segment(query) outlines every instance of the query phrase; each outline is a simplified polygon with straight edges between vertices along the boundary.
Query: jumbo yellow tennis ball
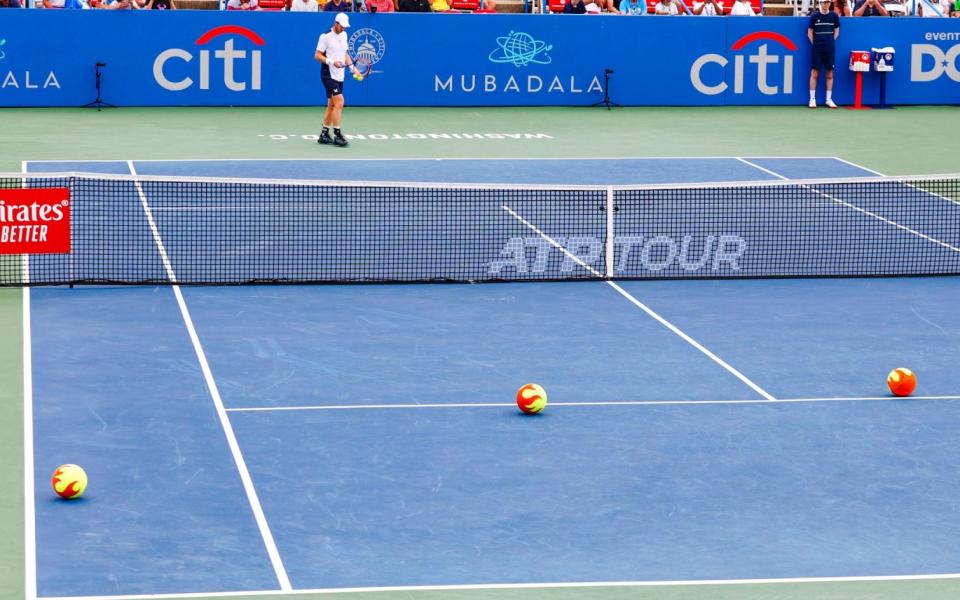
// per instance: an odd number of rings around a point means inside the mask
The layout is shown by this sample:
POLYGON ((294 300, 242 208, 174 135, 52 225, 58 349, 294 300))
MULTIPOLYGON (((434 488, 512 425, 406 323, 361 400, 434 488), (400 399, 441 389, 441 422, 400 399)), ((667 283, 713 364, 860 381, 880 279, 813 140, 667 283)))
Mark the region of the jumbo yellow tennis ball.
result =
POLYGON ((87 486, 88 481, 86 473, 80 466, 72 464, 64 464, 57 468, 53 474, 51 480, 52 487, 57 494, 63 498, 68 499, 75 499, 81 497, 87 486))
POLYGON ((544 389, 538 384, 526 384, 519 389, 517 393, 516 400, 517 404, 521 411, 527 414, 537 414, 544 410, 547 404, 547 395, 544 389))
POLYGON ((916 386, 916 375, 910 369, 904 368, 897 368, 889 373, 887 380, 888 386, 893 394, 897 396, 909 396, 914 390, 916 386))

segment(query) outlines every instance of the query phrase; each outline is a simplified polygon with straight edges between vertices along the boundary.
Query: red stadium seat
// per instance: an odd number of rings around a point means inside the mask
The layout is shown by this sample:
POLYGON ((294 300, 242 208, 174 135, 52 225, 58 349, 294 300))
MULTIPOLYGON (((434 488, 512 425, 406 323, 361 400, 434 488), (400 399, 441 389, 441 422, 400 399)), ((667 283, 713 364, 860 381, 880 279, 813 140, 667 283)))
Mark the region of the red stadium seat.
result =
POLYGON ((286 5, 286 0, 259 0, 259 6, 261 10, 268 11, 276 11, 283 10, 286 5))
POLYGON ((550 12, 555 13, 563 13, 564 8, 565 4, 565 0, 548 0, 548 5, 550 12))
POLYGON ((481 0, 451 0, 450 4, 451 8, 458 10, 465 11, 474 11, 480 8, 481 0))

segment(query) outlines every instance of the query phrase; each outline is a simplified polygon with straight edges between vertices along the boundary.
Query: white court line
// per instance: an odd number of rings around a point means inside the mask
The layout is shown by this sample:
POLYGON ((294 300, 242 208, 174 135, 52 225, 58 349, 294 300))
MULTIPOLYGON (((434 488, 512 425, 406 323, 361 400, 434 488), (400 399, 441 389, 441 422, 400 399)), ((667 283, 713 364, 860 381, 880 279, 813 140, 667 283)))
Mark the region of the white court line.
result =
MULTIPOLYGON (((278 412, 301 411, 345 410, 410 409, 465 408, 495 408, 514 407, 515 403, 459 403, 435 404, 369 404, 347 405, 321 405, 226 408, 227 412, 278 412)), ((758 404, 770 405, 770 400, 745 399, 743 400, 665 400, 633 401, 629 400, 569 402, 550 402, 548 406, 555 407, 618 406, 658 406, 758 404)), ((953 401, 960 400, 960 396, 923 396, 897 397, 893 395, 869 397, 840 397, 776 399, 776 404, 801 403, 864 402, 877 401, 902 401, 906 402, 925 401, 953 401)))
POLYGON ((23 444, 24 462, 24 532, 25 564, 24 583, 26 600, 32 600, 37 597, 35 487, 34 460, 32 357, 31 302, 31 294, 29 286, 23 286, 22 291, 22 305, 23 365, 23 412, 24 440, 23 444))
MULTIPOLYGON (((34 600, 37 596, 37 577, 35 488, 36 484, 34 456, 33 395, 31 304, 31 292, 29 286, 23 286, 22 297, 23 409, 23 417, 24 489, 24 578, 25 600, 34 600)), ((22 255, 23 282, 29 282, 29 255, 22 255)), ((27 173, 27 160, 21 162, 21 173, 27 173)))
MULTIPOLYGON (((953 251, 960 253, 960 248, 952 245, 886 218, 873 212, 867 210, 818 190, 814 189, 807 184, 803 184, 803 180, 796 180, 798 186, 806 188, 816 194, 885 223, 953 251)), ((741 158, 740 160, 757 168, 779 177, 784 180, 793 181, 785 177, 774 172, 754 164, 747 160, 741 158)))
MULTIPOLYGON (((951 203, 960 205, 960 201, 936 193, 916 186, 906 182, 903 184, 918 190, 924 193, 941 199, 951 203)), ((880 172, 855 163, 838 157, 832 157, 839 161, 849 165, 866 171, 878 176, 887 177, 888 176, 880 172)))
MULTIPOLYGON (((135 182, 140 200, 169 278, 189 336, 194 349, 210 394, 213 401, 229 447, 244 487, 249 502, 281 590, 290 591, 292 587, 267 521, 249 472, 225 408, 206 356, 201 344, 183 295, 168 257, 161 237, 141 185, 135 182)), ((132 161, 128 161, 128 167, 132 175, 137 175, 132 161)))
MULTIPOLYGON (((126 163, 131 160, 134 162, 155 163, 169 162, 173 163, 210 162, 281 162, 286 161, 329 162, 404 161, 519 161, 572 161, 647 160, 682 160, 686 159, 705 160, 732 160, 735 156, 638 156, 580 157, 533 157, 529 156, 511 157, 418 157, 398 159, 394 158, 339 158, 335 159, 307 157, 301 158, 292 157, 282 158, 203 158, 185 159, 181 158, 161 159, 113 159, 93 160, 89 159, 77 160, 66 160, 42 159, 22 161, 26 163, 126 163)), ((750 158, 769 159, 828 159, 837 157, 825 156, 753 156, 750 158)))
POLYGON ((310 594, 336 594, 359 593, 492 590, 555 589, 634 587, 725 586, 740 585, 793 584, 905 581, 942 580, 960 579, 960 573, 872 576, 810 577, 753 579, 705 580, 624 581, 493 584, 441 585, 364 587, 348 588, 324 588, 283 591, 272 590, 254 591, 128 595, 81 596, 42 598, 38 600, 172 600, 196 598, 221 598, 265 595, 276 596, 296 596, 310 594))
MULTIPOLYGON (((768 393, 718 356, 641 302, 613 281, 608 279, 604 281, 633 304, 712 360, 732 374, 753 390, 769 401, 776 400, 772 395, 768 393)), ((515 218, 562 252, 567 257, 586 269, 598 278, 603 279, 605 276, 570 252, 564 247, 514 211, 507 205, 500 206, 515 218)))
MULTIPOLYGON (((736 160, 741 162, 761 171, 778 178, 782 180, 788 180, 788 178, 781 175, 775 172, 765 168, 750 161, 741 157, 736 157, 736 160)), ((758 157, 751 157, 754 158, 760 158, 758 157)))
POLYGON ((854 167, 871 173, 875 175, 880 176, 886 177, 886 175, 878 171, 869 168, 864 166, 842 158, 834 156, 836 157, 829 157, 838 161, 854 167))

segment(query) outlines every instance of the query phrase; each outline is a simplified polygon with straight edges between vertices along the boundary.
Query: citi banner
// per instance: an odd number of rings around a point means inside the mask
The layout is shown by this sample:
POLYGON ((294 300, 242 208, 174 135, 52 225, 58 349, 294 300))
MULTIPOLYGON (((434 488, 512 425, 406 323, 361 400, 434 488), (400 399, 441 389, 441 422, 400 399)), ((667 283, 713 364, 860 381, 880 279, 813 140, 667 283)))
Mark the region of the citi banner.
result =
MULTIPOLYGON (((368 59, 373 71, 362 83, 347 77, 344 94, 348 105, 417 106, 587 105, 603 100, 605 87, 613 101, 626 105, 805 105, 811 60, 806 17, 720 18, 539 15, 401 14, 351 14, 348 41, 353 56, 368 59)), ((96 99, 95 64, 102 63, 102 100, 121 106, 163 106, 322 105, 326 102, 314 53, 318 36, 332 26, 331 13, 183 11, 5 11, 0 22, 0 106, 80 106, 96 99), (44 39, 43 53, 36 50, 36 39, 44 39), (137 52, 117 52, 116 48, 137 48, 137 52)), ((850 51, 892 46, 898 58, 887 80, 887 101, 894 104, 960 104, 960 19, 929 19, 906 17, 893 19, 843 19, 837 47, 834 97, 841 103, 853 102, 854 78, 846 66, 850 51)), ((864 76, 864 103, 878 101, 879 75, 871 72, 864 76)))
POLYGON ((0 189, 0 254, 42 254, 69 253, 71 249, 70 208, 70 190, 66 188, 50 188, 48 189, 0 189))

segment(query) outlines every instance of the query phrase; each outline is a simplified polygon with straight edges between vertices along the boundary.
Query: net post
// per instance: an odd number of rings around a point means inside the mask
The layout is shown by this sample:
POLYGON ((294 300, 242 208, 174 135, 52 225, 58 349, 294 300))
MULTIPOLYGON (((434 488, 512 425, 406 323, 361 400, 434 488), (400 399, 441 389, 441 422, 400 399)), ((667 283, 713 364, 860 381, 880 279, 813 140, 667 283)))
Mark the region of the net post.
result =
POLYGON ((614 275, 614 270, 613 266, 614 260, 614 214, 615 208, 613 187, 609 186, 606 189, 606 228, 605 251, 605 275, 607 279, 612 279, 614 275))

